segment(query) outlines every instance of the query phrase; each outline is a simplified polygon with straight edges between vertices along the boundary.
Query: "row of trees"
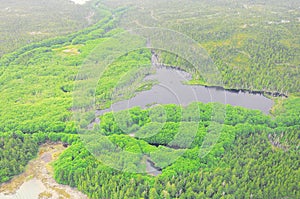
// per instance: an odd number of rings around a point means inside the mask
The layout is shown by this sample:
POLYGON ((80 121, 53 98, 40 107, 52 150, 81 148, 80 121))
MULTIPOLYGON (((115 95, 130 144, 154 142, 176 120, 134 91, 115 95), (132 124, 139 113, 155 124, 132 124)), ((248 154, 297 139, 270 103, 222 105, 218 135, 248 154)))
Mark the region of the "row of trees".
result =
MULTIPOLYGON (((101 123, 100 128, 102 133, 106 135, 117 134, 127 134, 137 132, 141 134, 154 132, 148 129, 162 129, 166 128, 170 132, 172 128, 176 131, 179 128, 180 124, 191 122, 199 123, 201 121, 202 125, 208 126, 209 122, 214 121, 218 123, 234 126, 241 124, 249 124, 264 125, 273 128, 283 124, 279 122, 279 119, 273 120, 270 116, 262 114, 261 111, 255 110, 250 110, 240 107, 235 107, 228 105, 223 105, 216 103, 211 103, 205 104, 200 102, 190 103, 187 107, 182 107, 179 105, 170 104, 170 105, 155 106, 151 108, 144 110, 139 107, 135 107, 128 110, 106 113, 100 117, 101 123), (211 116, 217 113, 221 112, 221 116, 219 118, 211 116)), ((298 120, 296 116, 294 120, 298 120)))

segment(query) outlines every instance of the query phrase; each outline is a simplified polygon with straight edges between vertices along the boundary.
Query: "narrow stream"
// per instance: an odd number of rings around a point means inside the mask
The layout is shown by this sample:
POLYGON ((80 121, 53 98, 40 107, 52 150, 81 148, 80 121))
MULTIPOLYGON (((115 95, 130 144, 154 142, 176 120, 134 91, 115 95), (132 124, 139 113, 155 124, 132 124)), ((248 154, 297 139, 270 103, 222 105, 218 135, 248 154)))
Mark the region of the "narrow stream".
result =
POLYGON ((161 169, 157 167, 155 167, 154 163, 153 163, 149 157, 148 157, 146 161, 146 171, 149 175, 156 176, 162 173, 161 169))

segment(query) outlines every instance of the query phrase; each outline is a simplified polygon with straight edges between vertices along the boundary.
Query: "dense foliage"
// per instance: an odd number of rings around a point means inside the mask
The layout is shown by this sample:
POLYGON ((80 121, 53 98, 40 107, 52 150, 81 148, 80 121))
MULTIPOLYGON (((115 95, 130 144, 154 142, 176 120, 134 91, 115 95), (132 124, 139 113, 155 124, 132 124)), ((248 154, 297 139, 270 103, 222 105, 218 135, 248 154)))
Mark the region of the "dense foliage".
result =
MULTIPOLYGON (((298 3, 293 0, 283 6, 275 0, 261 5, 260 0, 231 2, 221 0, 215 1, 183 1, 184 5, 179 2, 164 0, 154 3, 150 1, 142 1, 129 10, 132 0, 127 1, 95 1, 92 5, 94 10, 100 12, 101 20, 89 27, 71 34, 28 44, 9 54, 2 56, 0 60, 0 182, 4 182, 23 171, 28 161, 36 156, 39 145, 48 141, 69 143, 70 147, 64 152, 54 164, 55 179, 61 183, 76 187, 92 198, 265 198, 300 198, 299 182, 300 174, 299 156, 300 118, 299 77, 299 38, 297 32, 300 24, 296 20, 298 3), (107 113, 100 116, 101 124, 94 126, 98 134, 104 136, 121 149, 125 151, 138 153, 150 159, 155 166, 162 169, 162 174, 155 177, 148 174, 145 165, 138 169, 145 169, 145 174, 128 173, 113 169, 96 160, 80 140, 76 133, 77 127, 72 119, 74 108, 72 102, 74 81, 81 65, 96 47, 109 48, 111 44, 107 44, 107 40, 123 31, 120 27, 125 28, 143 27, 154 26, 168 27, 184 33, 193 38, 206 49, 223 76, 225 87, 232 88, 288 93, 289 99, 275 98, 276 104, 270 115, 264 115, 260 111, 211 103, 193 103, 185 107, 173 105, 154 106, 144 110, 138 107, 115 113, 107 113), (221 131, 217 141, 205 156, 199 156, 199 152, 213 139, 215 131, 221 131), (214 115, 214 108, 223 107, 226 113, 224 120, 214 115), (169 159, 180 157, 170 164, 169 159), (106 8, 99 2, 105 2, 106 8)), ((114 102, 132 97, 134 92, 149 89, 155 82, 143 82, 143 78, 150 73, 147 67, 151 66, 151 52, 145 48, 125 54, 107 67, 98 83, 96 91, 96 104, 99 109, 107 108, 114 102)), ((161 61, 168 65, 176 65, 193 74, 195 79, 190 83, 206 83, 180 55, 176 56, 159 50, 155 50, 161 61)), ((92 114, 90 120, 82 122, 87 125, 95 118, 92 114)), ((71 24, 70 31, 76 26, 71 24)), ((85 17, 87 11, 80 14, 85 17)))
POLYGON ((0 138, 0 174, 0 183, 4 182, 8 180, 13 176, 20 173, 28 162, 31 159, 37 154, 38 144, 30 136, 21 134, 14 133, 10 134, 5 134, 1 133, 0 138))
MULTIPOLYGON (((69 35, 46 40, 23 47, 13 53, 3 56, 0 62, 1 67, 0 78, 1 105, 0 130, 5 132, 17 130, 27 133, 32 133, 40 131, 47 132, 64 132, 75 133, 74 123, 70 120, 72 113, 70 110, 72 106, 72 92, 75 78, 80 65, 92 50, 112 34, 117 34, 118 30, 111 30, 114 26, 115 20, 110 12, 106 12, 107 16, 93 26, 76 33, 69 35)), ((136 54, 130 55, 130 54, 114 64, 118 66, 125 60, 131 59, 136 54)), ((144 59, 132 61, 131 66, 139 66, 144 59)), ((114 13, 116 18, 118 13, 114 13)), ((122 66, 126 66, 125 62, 122 66)))
POLYGON ((13 176, 18 174, 23 171, 28 162, 37 155, 38 147, 41 144, 48 142, 61 142, 69 144, 75 143, 79 140, 77 135, 73 135, 62 133, 54 133, 56 132, 49 133, 45 133, 25 134, 19 131, 11 133, 0 133, 0 183, 5 182, 12 178, 13 176))
MULTIPOLYGON (((228 112, 218 141, 207 155, 199 158, 199 153, 205 137, 209 135, 211 129, 219 125, 205 117, 200 120, 197 132, 190 145, 184 145, 190 138, 189 132, 193 124, 192 120, 188 113, 188 107, 182 109, 178 106, 172 105, 165 105, 167 120, 156 134, 150 135, 156 130, 155 126, 159 125, 160 121, 151 121, 148 111, 155 115, 153 108, 146 110, 135 108, 129 110, 132 118, 131 123, 125 122, 127 126, 122 126, 122 122, 115 120, 123 113, 106 113, 101 118, 101 123, 99 131, 107 135, 112 142, 125 150, 150 156, 156 166, 164 168, 161 175, 154 178, 143 174, 137 174, 123 173, 106 166, 99 162, 80 144, 72 146, 65 152, 55 164, 55 177, 59 182, 77 187, 92 198, 230 198, 234 197, 241 198, 280 198, 285 197, 298 198, 300 193, 299 187, 297 186, 300 175, 299 150, 299 139, 300 133, 299 118, 295 125, 287 127, 276 122, 270 116, 266 116, 258 112, 230 106, 226 107, 228 112), (169 166, 165 161, 169 159, 182 149, 186 149, 185 153, 169 166), (186 132, 178 131, 178 126, 187 126, 186 132), (176 136, 180 136, 178 144, 171 142, 176 136), (126 134, 135 132, 135 139, 126 134), (139 147, 136 147, 136 142, 140 142, 139 147), (166 160, 166 151, 168 155, 166 160)), ((212 103, 207 105, 196 103, 200 108, 201 115, 211 111, 212 103)), ((295 112, 300 113, 298 108, 295 112)))
MULTIPOLYGON (((299 61, 300 53, 299 46, 300 40, 298 32, 300 27, 299 18, 299 1, 295 0, 281 1, 269 0, 265 1, 259 0, 252 1, 244 0, 239 1, 221 0, 212 1, 208 0, 196 1, 192 0, 182 1, 174 1, 164 0, 154 3, 150 0, 139 2, 132 0, 126 1, 105 1, 106 4, 113 7, 128 5, 137 7, 126 14, 121 21, 121 26, 129 29, 151 27, 159 27, 173 30, 183 33, 183 37, 187 36, 199 43, 208 54, 222 75, 224 87, 228 88, 245 89, 259 91, 266 91, 283 93, 298 92, 300 87, 299 78, 299 61)), ((161 62, 169 65, 178 66, 186 69, 187 64, 186 61, 181 59, 181 55, 175 55, 165 52, 157 51, 161 62)), ((194 74, 195 83, 207 84, 202 81, 198 74, 194 74)), ((193 68, 197 66, 189 66, 193 68)))
POLYGON ((100 8, 85 6, 77 5, 70 1, 62 0, 51 0, 47 1, 31 0, 22 0, 18 1, 3 1, 0 5, 0 35, 1 39, 0 52, 0 57, 5 54, 33 42, 40 41, 43 39, 49 38, 77 31, 94 23, 99 19, 103 17, 102 13, 97 11, 100 8))

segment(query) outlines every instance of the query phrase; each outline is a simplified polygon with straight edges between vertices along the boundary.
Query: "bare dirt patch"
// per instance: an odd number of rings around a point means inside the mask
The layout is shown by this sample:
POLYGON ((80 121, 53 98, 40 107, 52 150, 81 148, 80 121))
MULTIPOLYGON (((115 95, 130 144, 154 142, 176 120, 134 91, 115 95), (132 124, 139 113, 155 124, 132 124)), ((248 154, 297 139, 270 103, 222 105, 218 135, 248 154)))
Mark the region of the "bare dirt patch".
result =
POLYGON ((73 48, 69 48, 71 49, 66 49, 62 51, 63 53, 71 55, 77 55, 81 53, 77 50, 79 49, 73 48))

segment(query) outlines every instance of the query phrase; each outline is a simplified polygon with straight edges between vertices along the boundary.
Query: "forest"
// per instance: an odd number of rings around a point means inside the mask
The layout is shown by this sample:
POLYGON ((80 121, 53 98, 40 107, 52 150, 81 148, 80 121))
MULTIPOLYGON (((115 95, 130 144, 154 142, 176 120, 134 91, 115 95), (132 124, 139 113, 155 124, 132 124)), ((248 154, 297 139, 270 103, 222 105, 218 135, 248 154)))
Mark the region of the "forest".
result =
MULTIPOLYGON (((264 4, 260 0, 250 1, 243 0, 232 4, 227 1, 209 1, 197 2, 189 0, 183 6, 181 2, 163 0, 156 4, 149 2, 95 0, 89 3, 82 15, 95 11, 95 17, 87 27, 84 22, 73 19, 82 26, 71 24, 55 34, 8 46, 0 44, 0 183, 6 182, 24 171, 27 163, 38 155, 39 146, 45 143, 59 142, 68 144, 67 148, 52 165, 56 182, 78 188, 90 198, 147 198, 151 199, 180 198, 300 198, 300 163, 299 159, 300 131, 300 112, 299 33, 299 10, 293 9, 300 4, 293 0, 283 5, 281 1, 269 1, 264 4), (185 34, 194 40, 205 49, 222 75, 225 89, 243 89, 255 91, 284 93, 288 98, 265 95, 276 103, 268 115, 259 111, 224 104, 195 102, 186 106, 173 104, 159 105, 150 105, 146 108, 136 107, 116 112, 109 112, 99 116, 100 123, 93 126, 91 138, 100 138, 87 143, 80 132, 96 118, 93 113, 79 124, 73 119, 77 108, 73 100, 76 81, 88 81, 87 77, 78 77, 78 72, 96 48, 108 49, 116 44, 106 42, 128 29, 154 26, 172 29, 185 34), (128 157, 109 159, 116 165, 112 166, 99 160, 107 155, 93 149, 93 144, 98 147, 104 142, 127 154, 134 154, 128 157), (156 176, 149 173, 146 164, 141 164, 141 160, 145 162, 151 159, 151 164, 162 173, 156 176)), ((200 75, 196 74, 193 66, 181 57, 160 49, 150 49, 145 48, 129 52, 114 60, 104 71, 96 86, 95 97, 95 108, 100 109, 109 108, 114 102, 132 98, 135 93, 144 91, 155 85, 156 81, 144 81, 145 77, 151 73, 151 59, 154 50, 160 61, 166 66, 175 66, 192 74, 193 78, 188 84, 208 85, 200 75)), ((71 15, 82 20, 82 16, 71 15)), ((141 43, 147 40, 133 40, 141 43)))
MULTIPOLYGON (((299 198, 298 180, 299 176, 299 119, 292 126, 281 126, 279 121, 275 122, 270 118, 254 111, 228 106, 231 114, 227 117, 218 141, 208 155, 203 158, 199 158, 199 149, 203 142, 204 135, 209 133, 209 126, 217 125, 212 122, 206 123, 205 119, 201 120, 198 130, 192 143, 187 149, 184 154, 173 163, 162 170, 162 174, 155 178, 139 174, 126 174, 108 167, 99 162, 95 163, 94 157, 80 144, 72 146, 65 152, 55 164, 55 177, 59 182, 75 186, 86 193, 92 198, 245 198, 280 198, 284 197, 299 198), (235 121, 230 121, 230 117, 240 118, 235 121)), ((136 141, 128 136, 124 136, 124 132, 117 128, 115 122, 112 118, 110 113, 103 115, 100 131, 108 135, 112 142, 126 151, 133 151, 139 153, 141 149, 144 154, 150 155, 153 161, 158 160, 157 166, 164 166, 163 157, 159 157, 160 153, 151 153, 156 150, 168 149, 168 156, 176 155, 176 151, 187 146, 167 145, 169 139, 174 137, 174 130, 179 123, 178 118, 172 114, 169 120, 159 132, 153 136, 138 139, 141 148, 135 148, 136 141), (144 141, 148 142, 146 146, 144 141)), ((134 108, 131 112, 138 120, 131 125, 137 124, 142 125, 137 133, 152 132, 142 130, 151 128, 148 118, 143 117, 145 110, 134 108)), ((209 112, 210 105, 199 104, 202 109, 209 112)), ((189 134, 185 133, 185 137, 180 137, 180 145, 185 142, 189 134)), ((183 122, 188 118, 182 118, 183 122)))
POLYGON ((80 6, 76 5, 70 1, 60 0, 39 1, 35 0, 19 1, 2 1, 0 7, 0 35, 1 39, 0 52, 0 56, 9 53, 33 42, 41 41, 45 39, 52 38, 57 36, 69 34, 73 32, 78 31, 91 25, 92 25, 102 18, 102 12, 98 12, 94 8, 96 7, 84 6, 80 6))
MULTIPOLYGON (((206 50, 222 75, 224 87, 260 91, 278 92, 286 94, 299 91, 299 59, 300 55, 299 44, 299 10, 295 9, 299 6, 299 2, 295 0, 281 1, 270 0, 266 1, 257 0, 251 1, 243 0, 238 2, 234 1, 221 0, 211 1, 206 0, 202 1, 196 1, 190 0, 182 2, 163 0, 158 3, 153 4, 151 0, 147 0, 139 3, 130 0, 126 1, 105 1, 106 4, 114 7, 123 6, 127 4, 136 6, 138 8, 130 11, 121 19, 120 26, 129 29, 152 27, 157 27, 177 31, 194 40, 206 50)), ((173 65, 181 67, 187 70, 188 63, 180 58, 180 56, 158 51, 161 62, 167 65, 173 65)), ((196 83, 205 84, 198 75, 194 73, 194 79, 191 83, 196 83)))

